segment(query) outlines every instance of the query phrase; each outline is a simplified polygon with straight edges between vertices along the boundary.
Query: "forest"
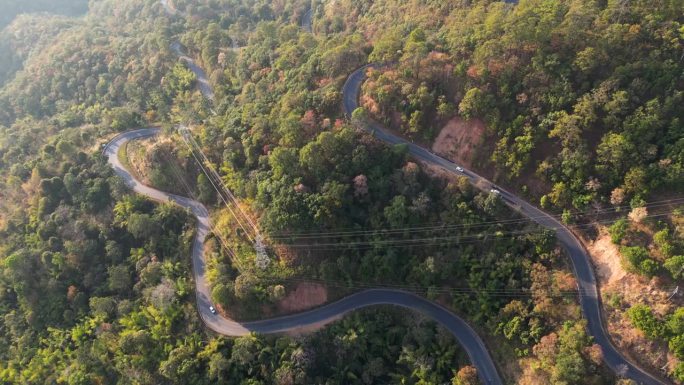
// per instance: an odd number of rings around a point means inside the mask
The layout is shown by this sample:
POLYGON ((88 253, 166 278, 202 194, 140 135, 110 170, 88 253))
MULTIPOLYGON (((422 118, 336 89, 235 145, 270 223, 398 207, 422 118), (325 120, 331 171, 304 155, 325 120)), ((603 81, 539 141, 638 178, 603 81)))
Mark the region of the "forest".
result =
MULTIPOLYGON (((116 133, 147 126, 163 127, 161 140, 131 144, 123 155, 146 184, 205 202, 216 225, 205 247, 213 302, 221 313, 244 320, 286 313, 281 304, 307 282, 324 287, 329 301, 368 287, 394 287, 415 292, 446 307, 467 320, 483 338, 507 384, 630 384, 607 368, 582 319, 572 269, 553 235, 506 207, 499 196, 473 188, 465 178, 447 176, 409 157, 406 146, 386 146, 342 114, 342 86, 348 74, 366 63, 380 63, 361 89, 362 114, 421 144, 430 145, 452 119, 478 120, 485 126, 470 162, 473 168, 549 210, 589 237, 605 230, 628 276, 657 290, 677 286, 684 277, 683 210, 648 204, 668 199, 676 206, 683 179, 684 5, 681 0, 624 2, 580 0, 522 0, 517 4, 488 0, 436 1, 172 0, 173 15, 154 0, 59 1, 8 4, 0 23, 0 282, 0 382, 10 384, 251 384, 478 384, 477 372, 448 331, 421 315, 386 306, 355 312, 325 328, 306 335, 224 337, 205 329, 197 313, 189 256, 196 225, 191 214, 171 203, 155 203, 130 192, 101 156, 101 146, 116 133), (273 262, 265 269, 256 265, 254 247, 176 132, 176 124, 189 124, 204 154, 264 234, 273 262), (174 41, 205 70, 215 94, 213 103, 198 92, 196 76, 172 49, 174 41), (312 34, 301 27, 302 16, 312 9, 312 34)), ((630 358, 644 365, 678 383, 684 382, 684 317, 679 296, 663 302, 639 301, 610 288, 603 297, 609 322, 625 324, 638 333, 643 351, 630 350, 630 358)))

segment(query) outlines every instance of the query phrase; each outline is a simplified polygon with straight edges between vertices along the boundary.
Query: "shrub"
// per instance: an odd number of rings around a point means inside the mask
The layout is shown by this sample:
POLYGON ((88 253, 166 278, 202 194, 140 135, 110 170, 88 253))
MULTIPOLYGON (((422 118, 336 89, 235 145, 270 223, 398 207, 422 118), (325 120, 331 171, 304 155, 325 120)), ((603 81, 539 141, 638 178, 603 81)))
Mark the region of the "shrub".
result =
POLYGON ((629 227, 628 221, 624 218, 622 218, 609 227, 609 232, 611 236, 611 241, 615 244, 620 244, 624 238, 627 234, 629 227))
POLYGON ((620 251, 623 257, 623 260, 626 270, 648 276, 652 276, 656 274, 659 268, 658 264, 654 260, 650 259, 648 250, 646 248, 639 246, 634 246, 630 247, 624 246, 626 247, 621 247, 620 251))
POLYGON ((653 339, 664 336, 664 327, 662 322, 658 320, 649 306, 642 304, 638 304, 631 307, 627 312, 628 317, 634 326, 643 332, 648 338, 653 339))
POLYGON ((679 255, 668 258, 663 265, 670 274, 674 279, 679 279, 684 278, 684 256, 679 255))

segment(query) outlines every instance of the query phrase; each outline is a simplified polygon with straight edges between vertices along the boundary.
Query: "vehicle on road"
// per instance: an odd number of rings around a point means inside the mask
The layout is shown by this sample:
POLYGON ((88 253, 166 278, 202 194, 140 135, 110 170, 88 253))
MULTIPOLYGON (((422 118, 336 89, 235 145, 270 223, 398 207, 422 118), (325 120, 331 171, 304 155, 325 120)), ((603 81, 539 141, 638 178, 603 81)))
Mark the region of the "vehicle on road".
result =
POLYGON ((464 169, 462 167, 458 166, 456 168, 457 171, 463 173, 464 171, 464 169))
POLYGON ((490 191, 491 193, 496 195, 500 195, 501 192, 499 192, 501 191, 495 188, 492 188, 490 191))
MULTIPOLYGON (((273 318, 241 323, 222 317, 213 306, 212 302, 199 302, 199 310, 208 328, 218 333, 229 336, 243 336, 253 332, 261 334, 268 334, 299 330, 310 325, 325 325, 346 314, 365 307, 381 304, 390 304, 413 310, 430 317, 446 327, 449 332, 461 343, 477 369, 483 384, 490 385, 502 385, 494 363, 485 346, 475 331, 462 319, 440 306, 413 294, 401 290, 381 289, 367 289, 312 311, 293 315, 288 318, 273 318), (215 317, 205 316, 208 308, 215 317), (201 306, 207 306, 203 311, 201 306)), ((131 140, 143 137, 151 137, 159 134, 160 128, 148 128, 127 132, 110 143, 110 151, 106 154, 114 172, 126 180, 135 182, 131 186, 135 192, 157 199, 170 194, 143 185, 121 164, 117 154, 121 147, 131 140)), ((191 211, 199 224, 195 242, 203 245, 211 226, 211 220, 205 206, 201 203, 186 197, 176 197, 178 204, 191 211)), ((206 272, 203 247, 192 249, 192 260, 196 283, 202 280, 202 272, 206 272)), ((204 298, 210 298, 207 285, 195 286, 204 298)), ((235 231, 244 231, 239 228, 235 231)))

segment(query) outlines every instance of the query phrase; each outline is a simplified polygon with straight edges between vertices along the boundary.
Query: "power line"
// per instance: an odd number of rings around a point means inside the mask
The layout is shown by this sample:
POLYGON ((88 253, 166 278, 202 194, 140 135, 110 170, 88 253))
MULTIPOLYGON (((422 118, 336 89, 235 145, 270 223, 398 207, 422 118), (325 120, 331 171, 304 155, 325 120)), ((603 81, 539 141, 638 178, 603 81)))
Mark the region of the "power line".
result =
MULTIPOLYGON (((247 237, 253 242, 254 240, 248 231, 242 223, 239 216, 235 213, 228 202, 214 182, 212 178, 209 174, 204 167, 203 162, 199 160, 195 154, 193 147, 189 144, 184 135, 181 132, 181 137, 191 153, 196 162, 200 167, 207 177, 210 182, 225 205, 234 217, 239 226, 241 227, 247 237)), ((233 203, 239 208, 237 204, 233 203)))
MULTIPOLYGON (((343 248, 353 248, 356 250, 366 250, 376 248, 382 245, 388 245, 392 248, 414 247, 424 243, 428 243, 432 245, 437 245, 452 244, 454 240, 457 244, 478 243, 487 240, 490 236, 494 239, 500 239, 507 235, 511 238, 518 235, 541 233, 552 231, 547 229, 540 229, 537 231, 526 231, 498 232, 485 234, 460 235, 444 237, 431 237, 395 240, 382 240, 347 242, 320 244, 321 243, 305 244, 285 244, 286 247, 293 248, 305 248, 311 250, 322 251, 343 248)), ((587 225, 577 225, 572 227, 576 229, 595 225, 589 224, 587 225)), ((659 214, 657 215, 647 215, 647 217, 659 217, 667 214, 659 214)), ((186 183, 186 187, 190 194, 194 195, 186 183)), ((600 221, 596 223, 607 223, 611 221, 600 221)), ((226 248, 225 240, 220 239, 226 248)), ((185 183, 183 177, 177 176, 180 179, 185 183)), ((667 200, 668 203, 676 200, 667 200)), ((441 231, 445 228, 439 228, 441 231)))
MULTIPOLYGON (((550 288, 542 290, 501 288, 502 289, 489 289, 485 288, 475 289, 471 287, 453 287, 434 285, 400 284, 370 283, 349 280, 344 281, 315 278, 304 276, 294 277, 257 277, 261 282, 294 283, 317 283, 332 287, 363 290, 373 288, 379 288, 400 289, 422 294, 479 295, 485 295, 491 297, 524 298, 542 294, 548 297, 557 298, 568 298, 589 293, 582 290, 561 290, 555 291, 550 288)), ((209 220, 211 229, 221 245, 228 252, 229 256, 240 272, 246 271, 240 260, 214 225, 209 220)), ((177 165, 165 154, 175 175, 181 182, 190 196, 196 200, 196 196, 183 177, 177 165)), ((663 216, 667 214, 656 214, 649 217, 663 216)))
MULTIPOLYGON (((276 278, 271 278, 259 277, 260 281, 283 282, 297 283, 308 282, 316 282, 333 287, 352 289, 366 289, 375 287, 396 288, 419 292, 444 293, 472 293, 476 294, 484 292, 491 296, 529 296, 530 294, 522 291, 504 290, 493 290, 485 289, 476 291, 470 288, 450 288, 427 286, 388 284, 376 284, 348 281, 343 281, 325 280, 303 276, 298 277, 276 278)), ((229 257, 238 268, 238 271, 243 272, 247 270, 224 238, 215 226, 210 222, 210 226, 215 236, 223 248, 229 253, 229 257)), ((168 154, 164 154, 175 176, 182 184, 185 188, 189 196, 196 200, 196 196, 183 177, 181 171, 168 154)), ((561 296, 575 295, 572 291, 561 296)))
MULTIPOLYGON (((324 243, 284 244, 282 245, 291 248, 304 248, 322 250, 343 247, 362 246, 367 245, 374 248, 380 245, 389 245, 396 247, 395 245, 428 243, 433 244, 443 244, 451 242, 438 242, 452 240, 458 244, 479 243, 488 239, 495 239, 514 238, 519 235, 534 234, 552 233, 553 229, 541 228, 537 230, 500 231, 489 233, 469 234, 446 236, 437 236, 402 239, 390 239, 347 241, 324 243)), ((590 228, 597 224, 603 224, 614 223, 614 220, 603 220, 581 225, 568 226, 569 228, 579 230, 579 229, 590 228)), ((648 218, 655 218, 669 216, 670 212, 657 214, 647 215, 648 218)))
MULTIPOLYGON (((278 232, 269 234, 269 239, 273 240, 277 239, 298 238, 298 239, 319 237, 324 236, 340 236, 381 233, 421 232, 425 231, 445 229, 472 228, 501 224, 535 223, 535 219, 549 218, 546 216, 532 216, 505 220, 483 221, 470 223, 447 225, 443 222, 435 223, 435 226, 412 226, 399 228, 370 230, 356 229, 357 230, 322 232, 318 231, 312 232, 278 232)), ((570 214, 578 217, 581 214, 590 215, 605 214, 619 211, 623 208, 628 208, 631 206, 616 206, 618 207, 595 210, 591 212, 585 211, 576 211, 576 214, 570 214)), ((673 204, 684 203, 684 198, 676 198, 667 200, 648 202, 646 207, 650 208, 673 204)), ((562 215, 548 215, 557 219, 562 219, 562 215)))
MULTIPOLYGON (((480 288, 476 289, 467 286, 457 287, 440 286, 439 284, 432 285, 404 284, 391 284, 374 282, 346 281, 334 280, 315 278, 307 278, 295 277, 289 278, 267 277, 259 277, 260 281, 281 282, 306 283, 317 283, 332 287, 346 288, 363 290, 373 288, 401 289, 410 291, 427 292, 449 294, 486 294, 492 296, 514 296, 527 297, 542 293, 550 297, 564 297, 590 294, 592 291, 579 290, 575 289, 571 290, 557 290, 557 293, 549 293, 553 288, 531 289, 522 288, 518 289, 509 288, 495 289, 480 288)), ((659 288, 665 292, 671 292, 675 287, 670 285, 669 287, 659 288)))
MULTIPOLYGON (((329 286, 352 289, 366 289, 374 287, 400 288, 416 292, 452 294, 485 294, 489 296, 508 297, 528 297, 534 294, 528 290, 494 289, 481 289, 475 290, 471 288, 455 287, 457 288, 430 286, 402 285, 397 285, 377 283, 371 283, 336 281, 308 278, 304 277, 294 278, 265 278, 261 277, 260 280, 266 280, 274 282, 318 282, 329 286)), ((215 235, 224 248, 229 252, 232 261, 236 264, 240 271, 244 271, 242 264, 223 238, 213 225, 210 225, 215 235)), ((194 198, 194 194, 180 174, 177 166, 174 162, 170 162, 177 178, 181 180, 189 194, 194 198)), ((563 292, 556 294, 547 294, 547 296, 558 297, 566 297, 584 294, 582 291, 573 290, 563 292)), ((486 238, 490 235, 500 238, 500 232, 496 234, 475 235, 470 237, 486 238)), ((440 238, 431 237, 422 240, 438 244, 447 242, 434 242, 440 238)), ((462 236, 458 244, 469 243, 474 242, 462 242, 469 236, 462 236)), ((419 241, 422 239, 399 240, 408 243, 419 241)), ((669 214, 653 214, 645 217, 659 217, 669 214)), ((508 234, 522 234, 530 232, 510 232, 508 234)), ((442 237, 443 240, 447 240, 460 237, 442 237)), ((679 199, 675 200, 660 201, 667 202, 679 201, 679 199)), ((349 244, 340 244, 340 246, 353 246, 349 244)), ((376 243, 368 246, 377 247, 376 243)), ((312 245, 301 245, 310 248, 312 245)), ((549 231, 546 228, 541 231, 549 231)), ((583 227, 578 225, 573 227, 583 227)), ((397 247, 397 245, 392 245, 392 247, 397 247)), ((294 245, 287 245, 291 247, 294 245)))
MULTIPOLYGON (((252 221, 250 217, 241 208, 237 199, 227 187, 204 153, 199 145, 192 136, 187 127, 180 126, 179 130, 183 139, 186 143, 190 142, 195 149, 199 152, 204 162, 200 162, 196 157, 191 149, 193 156, 209 179, 215 178, 217 184, 221 186, 235 206, 238 212, 242 214, 243 219, 250 225, 255 234, 254 237, 248 236, 255 246, 256 258, 255 257, 256 264, 259 268, 264 269, 270 264, 271 260, 266 251, 266 247, 264 240, 257 227, 252 221)), ((212 180, 212 184, 226 204, 225 199, 212 180)), ((242 223, 236 214, 231 210, 231 211, 242 228, 242 223)))
MULTIPOLYGON (((444 226, 443 224, 435 227, 421 227, 385 230, 355 230, 351 231, 295 233, 281 235, 273 234, 270 239, 305 238, 320 238, 324 236, 358 236, 379 234, 384 235, 401 232, 405 233, 433 231, 442 231, 460 228, 467 228, 472 230, 474 224, 467 224, 444 226)), ((191 147, 191 153, 202 169, 209 178, 212 184, 241 227, 242 223, 236 214, 232 210, 215 184, 213 179, 220 183, 229 198, 236 206, 239 211, 258 236, 258 229, 251 219, 240 207, 235 197, 226 186, 208 159, 192 136, 188 133, 189 140, 196 146, 209 171, 208 173, 203 164, 196 156, 191 147)), ((381 243, 395 243, 409 242, 413 243, 422 241, 431 242, 442 240, 459 239, 461 244, 464 239, 486 238, 490 235, 499 238, 503 233, 498 232, 493 234, 466 235, 446 237, 430 237, 413 239, 358 242, 348 242, 336 244, 313 244, 317 246, 348 246, 368 244, 375 246, 381 243)), ((491 295, 531 295, 527 291, 503 290, 489 290, 485 289, 475 290, 468 288, 420 287, 403 285, 394 287, 417 289, 425 289, 432 292, 453 292, 487 293, 491 295)), ((494 224, 512 224, 524 222, 532 222, 536 217, 528 217, 524 219, 490 222, 494 224)), ((376 287, 383 284, 352 284, 346 283, 344 287, 368 287, 372 285, 376 287)), ((602 211, 618 211, 618 207, 604 210, 597 210, 593 213, 597 214, 602 211)), ((509 235, 530 233, 528 230, 521 232, 508 232, 509 235)), ((309 247, 312 245, 288 245, 288 247, 309 247)), ((294 278, 283 278, 278 280, 296 281, 294 278)), ((575 295, 578 291, 568 291, 568 295, 575 295)), ((217 235, 225 248, 226 246, 218 233, 217 235)), ((335 284, 334 281, 322 281, 329 284, 335 284)), ((185 184, 189 193, 193 195, 189 187, 185 184)), ((481 226, 486 223, 482 221, 481 226)), ((235 254, 230 250, 231 255, 235 254)), ((190 146, 186 140, 186 145, 190 146)), ((550 231, 546 229, 542 231, 550 231)))
MULTIPOLYGON (((231 260, 237 268, 239 272, 240 271, 246 270, 242 264, 239 258, 232 249, 226 244, 228 243, 223 237, 216 227, 212 223, 211 218, 208 218, 209 226, 211 228, 212 232, 222 246, 228 253, 231 260)), ((175 163, 165 153, 164 157, 165 156, 173 171, 177 179, 179 179, 184 186, 188 194, 195 202, 199 203, 196 198, 197 198, 190 187, 185 180, 182 175, 181 171, 175 163)))
POLYGON ((250 216, 245 213, 239 205, 238 199, 235 197, 225 184, 222 179, 214 168, 210 161, 206 156, 199 145, 186 127, 180 126, 179 128, 184 138, 188 139, 197 150, 203 159, 206 166, 210 172, 216 179, 223 189, 224 192, 228 195, 230 200, 235 204, 238 210, 253 229, 257 233, 259 232, 257 227, 251 219, 250 216))

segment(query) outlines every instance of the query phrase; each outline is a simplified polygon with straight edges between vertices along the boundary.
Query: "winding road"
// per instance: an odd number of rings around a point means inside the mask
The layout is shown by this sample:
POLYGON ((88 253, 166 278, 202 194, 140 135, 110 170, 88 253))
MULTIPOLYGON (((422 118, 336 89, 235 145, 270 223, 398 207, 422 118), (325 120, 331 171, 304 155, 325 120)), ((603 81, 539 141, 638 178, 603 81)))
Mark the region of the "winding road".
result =
POLYGON ((171 44, 171 48, 178 56, 180 61, 185 62, 188 67, 195 75, 198 87, 203 96, 212 101, 214 100, 214 95, 213 90, 204 71, 201 67, 197 65, 193 59, 185 54, 179 41, 177 41, 171 44))
POLYGON ((484 384, 491 385, 503 385, 495 366, 483 342, 476 333, 465 321, 442 306, 405 291, 385 289, 372 289, 359 292, 327 305, 308 311, 292 315, 251 322, 240 323, 210 312, 210 289, 205 277, 206 267, 203 244, 211 228, 208 211, 204 205, 189 198, 161 191, 145 185, 134 177, 123 165, 118 157, 119 148, 132 140, 152 137, 159 133, 159 128, 146 128, 120 134, 113 138, 104 148, 103 153, 112 168, 132 190, 156 201, 165 202, 171 201, 191 211, 197 220, 197 232, 192 244, 192 261, 196 290, 196 297, 199 314, 204 323, 215 332, 230 336, 241 336, 253 332, 265 334, 288 332, 301 332, 315 329, 340 318, 351 311, 374 305, 395 305, 416 311, 438 322, 453 334, 466 352, 484 384))
MULTIPOLYGON (((544 227, 555 231, 557 239, 570 257, 579 289, 580 304, 591 335, 596 343, 601 346, 605 363, 620 376, 631 379, 640 384, 649 385, 664 385, 665 383, 634 364, 620 354, 612 343, 603 321, 596 280, 589 255, 575 235, 556 218, 546 213, 519 197, 494 184, 485 178, 471 171, 435 154, 424 148, 393 134, 377 122, 369 121, 362 126, 378 139, 390 144, 403 144, 408 146, 410 154, 420 160, 439 166, 445 170, 454 174, 466 176, 472 185, 486 191, 493 189, 500 191, 500 197, 510 207, 544 227)), ((361 87, 366 78, 367 70, 378 65, 369 64, 353 72, 346 81, 343 88, 343 103, 345 112, 349 118, 357 107, 361 87)))
MULTIPOLYGON (((158 201, 173 201, 191 211, 197 219, 198 227, 192 250, 193 271, 196 283, 197 304, 201 318, 209 328, 219 333, 232 336, 244 335, 250 332, 271 333, 302 331, 319 327, 340 318, 346 313, 368 306, 385 304, 399 306, 414 310, 434 319, 448 329, 457 339, 470 358, 484 384, 503 384, 483 342, 472 328, 463 320, 439 305, 410 293, 396 290, 374 289, 353 294, 338 301, 303 313, 252 322, 239 323, 209 312, 210 291, 205 278, 205 264, 203 252, 203 244, 210 228, 208 212, 205 206, 194 200, 160 191, 144 185, 130 174, 119 161, 116 151, 129 140, 157 135, 159 129, 151 128, 123 133, 116 137, 106 146, 104 153, 117 174, 136 192, 158 201)), ((542 226, 555 231, 558 240, 570 257, 579 289, 580 304, 591 336, 602 349, 604 362, 619 375, 645 385, 662 385, 666 384, 622 356, 613 345, 604 325, 596 280, 588 253, 571 231, 555 218, 483 177, 398 136, 393 134, 377 122, 369 121, 363 127, 377 138, 389 144, 403 144, 408 146, 410 154, 420 160, 439 166, 449 172, 467 177, 473 185, 485 191, 497 189, 502 200, 513 209, 530 218, 542 226)), ((348 118, 358 106, 358 97, 368 69, 377 65, 369 64, 353 72, 346 81, 343 88, 343 105, 348 118)), ((197 76, 200 92, 209 99, 213 99, 213 91, 203 70, 189 57, 184 54, 179 43, 173 43, 172 48, 197 76)), ((311 32, 311 9, 302 17, 302 28, 311 32)), ((160 0, 169 15, 175 15, 179 12, 168 5, 168 0, 160 0)))
POLYGON ((303 16, 301 22, 301 28, 310 33, 312 33, 312 13, 313 9, 309 8, 305 14, 303 16))

